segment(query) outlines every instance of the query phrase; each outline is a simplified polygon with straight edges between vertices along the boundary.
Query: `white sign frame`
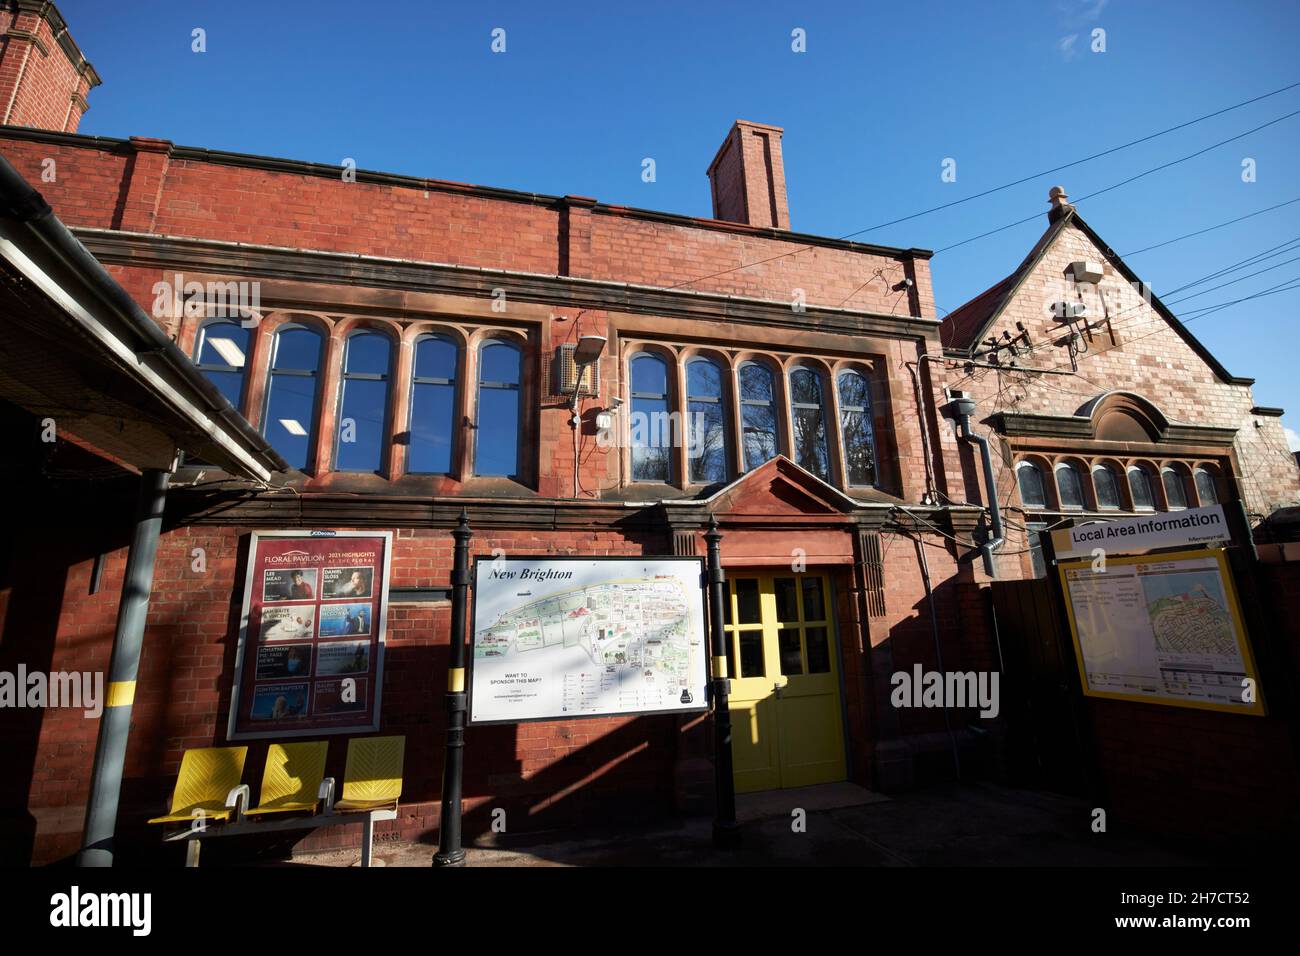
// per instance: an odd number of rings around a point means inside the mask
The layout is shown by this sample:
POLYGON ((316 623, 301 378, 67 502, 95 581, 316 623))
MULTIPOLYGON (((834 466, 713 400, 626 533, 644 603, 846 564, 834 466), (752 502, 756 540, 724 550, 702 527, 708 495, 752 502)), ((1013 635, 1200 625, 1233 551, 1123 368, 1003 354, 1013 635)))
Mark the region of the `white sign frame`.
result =
MULTIPOLYGON (((711 658, 707 604, 704 593, 704 558, 697 556, 560 556, 476 557, 471 574, 472 600, 468 641, 468 724, 478 726, 617 717, 699 713, 709 710, 709 662, 711 658), (688 690, 692 691, 692 701, 677 707, 640 710, 636 709, 566 712, 549 707, 543 712, 522 711, 514 715, 476 716, 475 702, 485 700, 485 688, 475 688, 483 674, 476 651, 479 636, 477 624, 488 589, 480 586, 480 574, 491 573, 494 566, 500 571, 542 567, 550 571, 601 571, 605 579, 653 579, 654 565, 674 567, 674 573, 680 580, 687 581, 688 619, 697 622, 701 640, 699 662, 688 690)), ((498 612, 489 607, 484 615, 498 612)), ((522 582, 517 581, 510 587, 518 587, 522 582)))

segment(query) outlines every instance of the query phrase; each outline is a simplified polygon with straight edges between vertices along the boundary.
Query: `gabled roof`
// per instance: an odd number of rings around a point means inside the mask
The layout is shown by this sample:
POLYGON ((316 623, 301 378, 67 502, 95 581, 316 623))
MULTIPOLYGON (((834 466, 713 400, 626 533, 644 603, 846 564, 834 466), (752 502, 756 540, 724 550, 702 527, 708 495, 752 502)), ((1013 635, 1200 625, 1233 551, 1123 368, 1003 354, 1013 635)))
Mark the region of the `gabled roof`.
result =
POLYGON ((1018 285, 1021 275, 1019 269, 944 317, 940 326, 941 341, 946 350, 961 347, 961 343, 978 342, 986 328, 1001 310, 1013 289, 1018 285))
POLYGON ((737 516, 746 514, 767 517, 782 513, 810 516, 839 516, 872 507, 891 508, 904 502, 900 499, 874 488, 854 488, 852 497, 808 471, 784 455, 777 455, 753 470, 741 475, 704 498, 666 500, 663 504, 680 506, 703 505, 710 512, 737 516))
MULTIPOLYGON (((1070 207, 1049 226, 1024 261, 1009 275, 998 283, 948 314, 941 323, 940 333, 945 352, 973 355, 1025 280, 1043 258, 1057 237, 1071 223, 1080 229, 1121 275, 1131 283, 1141 284, 1140 278, 1122 259, 1079 215, 1074 207, 1070 207)), ((1150 299, 1152 306, 1195 353, 1226 383, 1251 386, 1255 379, 1232 376, 1204 345, 1190 333, 1176 315, 1153 292, 1150 299)))

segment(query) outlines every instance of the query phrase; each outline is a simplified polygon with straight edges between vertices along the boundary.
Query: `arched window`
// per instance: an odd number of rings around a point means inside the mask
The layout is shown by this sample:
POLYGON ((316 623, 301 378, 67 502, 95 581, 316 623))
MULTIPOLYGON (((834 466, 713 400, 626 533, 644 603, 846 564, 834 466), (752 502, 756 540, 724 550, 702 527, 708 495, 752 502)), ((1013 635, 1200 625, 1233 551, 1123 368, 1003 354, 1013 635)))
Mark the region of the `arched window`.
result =
POLYGON ((1082 480, 1078 469, 1072 465, 1067 463, 1056 466, 1055 472, 1060 503, 1062 509, 1083 509, 1083 501, 1082 480))
POLYGON ((1161 474, 1167 505, 1172 510, 1180 510, 1187 508, 1187 500, 1186 491, 1182 476, 1171 468, 1163 468, 1161 474))
POLYGON ((774 376, 770 368, 755 362, 746 362, 739 369, 740 397, 743 438, 744 466, 746 471, 752 470, 777 455, 778 450, 774 376))
POLYGON ((697 358, 689 361, 686 367, 688 420, 685 424, 687 435, 687 453, 691 483, 702 484, 725 482, 728 474, 726 417, 724 410, 722 373, 717 365, 709 359, 697 358))
POLYGON ((376 472, 383 468, 387 434, 391 351, 391 339, 379 331, 359 330, 348 335, 345 347, 340 389, 339 415, 336 430, 335 471, 376 472))
POLYGON ((824 408, 821 381, 816 372, 808 368, 795 368, 790 375, 792 421, 796 459, 799 465, 825 481, 830 481, 829 458, 824 417, 824 408))
POLYGON ((842 437, 847 481, 850 486, 873 486, 876 480, 874 440, 868 382, 860 372, 849 370, 840 373, 837 380, 840 408, 842 437))
POLYGON ((451 472, 455 430, 456 385, 459 350, 453 342, 445 338, 430 335, 416 341, 409 429, 410 434, 406 469, 408 473, 447 474, 451 472))
POLYGON ((631 392, 630 443, 632 480, 668 482, 671 478, 672 427, 668 412, 668 376, 666 362, 657 355, 642 353, 632 359, 630 365, 631 392))
POLYGON ((491 339, 480 348, 476 426, 475 475, 516 477, 518 472, 521 406, 521 352, 515 345, 491 339))
POLYGON ((1208 470, 1202 467, 1196 469, 1194 477, 1198 496, 1202 506, 1217 504, 1219 500, 1214 475, 1208 470))
POLYGON ((1114 468, 1108 465, 1099 465, 1093 469, 1093 479, 1099 510, 1117 510, 1121 507, 1121 503, 1118 480, 1114 468))
POLYGON ((296 324, 283 325, 275 334, 262 433, 292 468, 302 469, 307 466, 315 439, 317 382, 323 342, 322 335, 316 330, 296 324))
POLYGON ((199 329, 195 350, 195 365, 204 375, 236 409, 240 410, 246 382, 250 336, 250 330, 235 322, 219 319, 206 322, 199 329))
POLYGON ((1150 473, 1145 468, 1131 465, 1128 469, 1128 480, 1135 510, 1154 510, 1154 498, 1150 473))
POLYGON ((1038 509, 1046 508, 1047 504, 1042 470, 1035 464, 1031 462, 1022 462, 1017 465, 1016 471, 1020 494, 1023 505, 1027 508, 1038 509))

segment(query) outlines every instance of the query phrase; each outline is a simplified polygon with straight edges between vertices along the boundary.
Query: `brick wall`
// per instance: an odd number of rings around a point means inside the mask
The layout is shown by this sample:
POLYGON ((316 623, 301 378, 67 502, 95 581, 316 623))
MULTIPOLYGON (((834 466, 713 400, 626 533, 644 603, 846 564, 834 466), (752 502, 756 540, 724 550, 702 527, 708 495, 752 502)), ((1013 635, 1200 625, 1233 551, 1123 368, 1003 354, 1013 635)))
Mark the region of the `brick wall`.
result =
MULTIPOLYGON (((238 631, 248 528, 178 527, 164 534, 159 549, 124 776, 119 832, 128 857, 157 843, 142 822, 165 807, 184 750, 224 744, 238 631), (204 548, 207 570, 196 574, 191 568, 191 549, 204 548)), ((469 806, 505 807, 517 830, 536 826, 538 819, 574 813, 613 789, 627 808, 671 810, 677 724, 675 717, 586 720, 471 729, 468 738, 465 791, 469 806)), ((436 826, 441 776, 449 604, 389 604, 381 732, 407 735, 403 819, 386 826, 410 839, 428 835, 436 826)), ((25 552, 29 576, 62 581, 61 592, 43 622, 51 650, 43 669, 59 671, 107 670, 126 551, 121 547, 108 554, 99 594, 88 594, 92 562, 55 549, 25 552)), ((26 806, 36 819, 35 862, 47 862, 75 852, 79 844, 98 723, 77 711, 50 709, 43 714, 26 806)), ((657 537, 636 538, 598 531, 548 535, 504 531, 475 537, 472 553, 597 555, 671 552, 669 543, 657 537)), ((447 532, 403 528, 394 539, 392 587, 448 585, 453 543, 447 532)), ((268 742, 252 740, 244 776, 256 792, 268 742)), ((346 753, 345 737, 333 736, 326 771, 341 781, 346 753)), ((304 845, 355 844, 356 831, 323 834, 304 845)), ((472 834, 491 820, 467 809, 466 831, 472 834)))
MULTIPOLYGON (((158 833, 143 822, 165 808, 184 750, 225 744, 249 527, 171 527, 160 542, 125 769, 119 823, 121 859, 148 859, 158 852, 158 833), (206 571, 191 570, 192 548, 205 549, 206 571)), ((513 831, 573 822, 594 809, 603 818, 670 811, 674 805, 674 768, 698 746, 683 738, 705 719, 668 716, 567 721, 473 728, 467 733, 465 832, 473 835, 490 827, 492 809, 503 808, 513 831)), ((16 545, 10 590, 29 610, 7 608, 3 664, 57 671, 106 671, 126 557, 124 524, 107 556, 100 593, 88 594, 94 548, 83 540, 47 540, 25 531, 16 545), (31 608, 40 581, 50 598, 39 608, 31 608)), ((402 817, 379 830, 407 839, 430 838, 436 830, 443 754, 444 686, 450 606, 441 604, 389 604, 381 732, 407 735, 402 817)), ((31 753, 30 789, 19 766, 8 780, 8 799, 31 815, 32 859, 39 864, 64 858, 78 849, 99 722, 76 711, 50 709, 28 726, 5 721, 13 745, 31 753)), ((942 715, 932 710, 899 711, 897 727, 876 727, 871 683, 850 569, 809 567, 832 572, 842 615, 838 621, 855 780, 874 784, 875 737, 933 733, 943 728, 942 715)), ((896 668, 935 667, 928 611, 910 542, 888 548, 889 614, 870 620, 871 642, 888 644, 896 668)), ((606 555, 671 552, 671 542, 656 533, 637 535, 608 531, 556 533, 495 530, 474 537, 471 553, 606 555)), ((445 530, 401 529, 394 538, 392 587, 447 586, 453 543, 445 530)), ((971 667, 972 658, 953 637, 970 626, 951 586, 940 585, 937 594, 948 668, 971 667)), ((304 848, 355 845, 356 831, 345 828, 292 838, 304 848)), ((267 741, 251 741, 243 780, 258 790, 267 741)), ((342 780, 347 738, 332 735, 326 772, 342 780)), ((942 550, 931 548, 931 573, 950 577, 954 569, 942 550)), ((10 820, 13 848, 22 825, 10 820)), ((888 688, 888 672, 875 678, 888 688)))
POLYGON ((0 150, 29 182, 36 183, 65 224, 404 259, 606 279, 744 295, 790 302, 801 288, 809 305, 836 306, 901 315, 935 315, 928 280, 918 294, 894 287, 914 269, 926 271, 926 263, 906 255, 815 245, 739 224, 657 215, 577 201, 570 205, 521 193, 505 199, 496 191, 430 180, 427 187, 343 181, 341 172, 321 174, 247 167, 189 158, 168 157, 170 143, 136 136, 126 145, 88 138, 55 143, 16 138, 0 129, 0 150), (60 173, 57 183, 41 183, 42 159, 55 158, 60 173), (727 273, 692 283, 706 274, 727 273))

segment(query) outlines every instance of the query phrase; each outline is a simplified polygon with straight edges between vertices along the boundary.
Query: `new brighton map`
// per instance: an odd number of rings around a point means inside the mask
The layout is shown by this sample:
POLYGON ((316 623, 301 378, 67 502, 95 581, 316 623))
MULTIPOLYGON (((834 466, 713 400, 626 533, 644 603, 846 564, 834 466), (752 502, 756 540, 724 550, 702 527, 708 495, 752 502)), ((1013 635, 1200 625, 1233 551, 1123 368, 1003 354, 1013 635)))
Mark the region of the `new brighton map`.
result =
POLYGON ((570 562, 583 568, 542 568, 519 561, 491 570, 486 563, 479 568, 477 610, 473 654, 473 707, 475 720, 649 712, 698 708, 704 705, 705 646, 697 562, 678 567, 628 578, 619 567, 599 562, 570 562))

